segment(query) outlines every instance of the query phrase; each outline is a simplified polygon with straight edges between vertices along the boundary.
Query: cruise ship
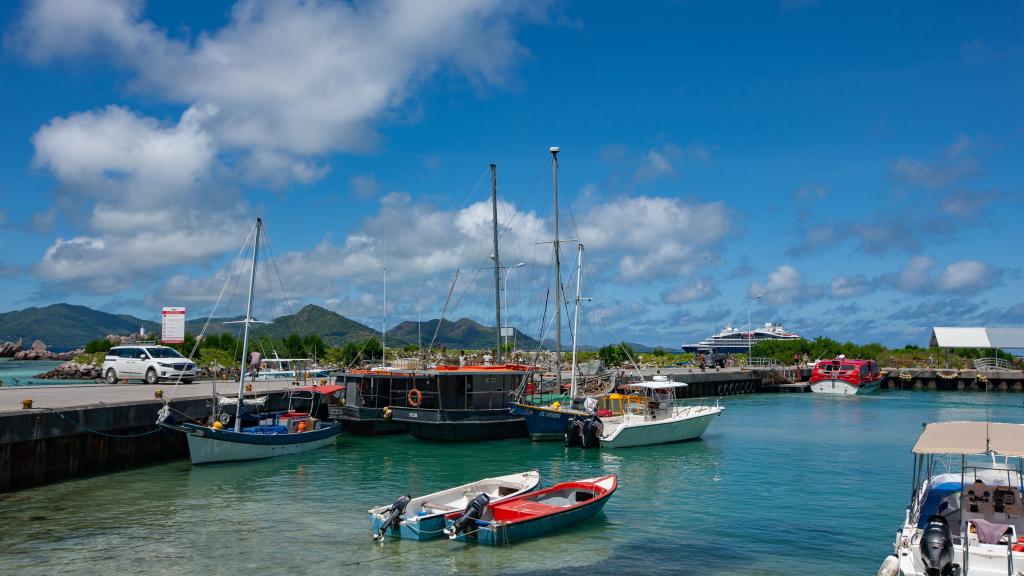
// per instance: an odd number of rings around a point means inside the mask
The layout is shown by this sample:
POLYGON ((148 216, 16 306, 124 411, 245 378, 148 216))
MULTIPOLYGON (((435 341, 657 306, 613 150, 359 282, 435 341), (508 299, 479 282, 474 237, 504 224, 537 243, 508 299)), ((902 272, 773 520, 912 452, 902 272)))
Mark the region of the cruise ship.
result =
POLYGON ((797 334, 786 331, 780 324, 772 323, 767 323, 762 327, 750 332, 728 326, 717 334, 694 344, 684 344, 682 348, 683 352, 695 352, 709 349, 721 353, 745 353, 753 346, 760 342, 770 340, 794 340, 802 338, 797 334))

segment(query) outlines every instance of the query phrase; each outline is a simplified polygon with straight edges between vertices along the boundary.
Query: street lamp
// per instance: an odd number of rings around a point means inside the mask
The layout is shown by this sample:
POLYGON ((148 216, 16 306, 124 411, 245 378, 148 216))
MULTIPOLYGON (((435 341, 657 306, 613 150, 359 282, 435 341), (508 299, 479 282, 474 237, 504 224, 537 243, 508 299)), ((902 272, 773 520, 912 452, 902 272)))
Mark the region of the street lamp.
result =
POLYGON ((753 332, 751 321, 751 304, 753 301, 761 298, 764 294, 759 294, 747 300, 748 302, 748 321, 747 326, 748 354, 747 363, 750 364, 751 360, 753 332))

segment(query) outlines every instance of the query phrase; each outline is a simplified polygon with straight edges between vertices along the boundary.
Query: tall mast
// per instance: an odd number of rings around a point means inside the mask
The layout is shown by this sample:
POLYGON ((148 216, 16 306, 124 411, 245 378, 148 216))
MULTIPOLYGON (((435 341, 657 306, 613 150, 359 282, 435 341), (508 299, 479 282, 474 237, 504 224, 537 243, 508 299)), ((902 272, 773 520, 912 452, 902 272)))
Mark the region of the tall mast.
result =
POLYGON ((557 155, 560 150, 560 147, 549 147, 553 162, 554 230, 554 238, 553 242, 555 265, 555 273, 554 286, 556 294, 556 381, 560 391, 561 381, 561 295, 560 272, 560 262, 558 216, 558 162, 557 155))
POLYGON ((576 289, 573 335, 570 399, 574 399, 577 395, 577 360, 578 326, 581 298, 581 288, 582 260, 584 248, 583 243, 578 243, 578 247, 576 289))
POLYGON ((386 329, 387 307, 387 266, 388 242, 387 225, 385 225, 384 232, 384 251, 383 260, 384 264, 383 277, 383 303, 382 326, 382 357, 381 368, 386 367, 386 329))
POLYGON ((244 390, 246 378, 246 365, 248 361, 249 347, 249 331, 250 325, 253 321, 252 316, 253 297, 258 257, 258 250, 260 241, 262 224, 261 218, 257 218, 255 238, 253 250, 251 273, 243 335, 243 357, 239 380, 239 389, 236 410, 234 432, 241 433, 241 412, 244 401, 244 390))
POLYGON ((491 163, 490 166, 491 172, 492 194, 493 232, 493 249, 494 271, 495 295, 495 311, 496 321, 495 325, 496 345, 496 355, 495 364, 502 364, 501 335, 501 313, 500 275, 501 271, 499 253, 497 203, 496 180, 496 164, 491 163))

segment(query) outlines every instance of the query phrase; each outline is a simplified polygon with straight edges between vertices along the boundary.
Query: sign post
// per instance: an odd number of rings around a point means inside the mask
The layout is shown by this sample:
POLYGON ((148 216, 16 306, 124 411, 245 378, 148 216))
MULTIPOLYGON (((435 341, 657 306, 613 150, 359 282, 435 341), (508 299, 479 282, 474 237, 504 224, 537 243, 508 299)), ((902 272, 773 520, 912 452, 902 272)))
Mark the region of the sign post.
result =
POLYGON ((185 307, 164 307, 162 313, 162 322, 161 343, 180 344, 184 343, 185 335, 185 307))

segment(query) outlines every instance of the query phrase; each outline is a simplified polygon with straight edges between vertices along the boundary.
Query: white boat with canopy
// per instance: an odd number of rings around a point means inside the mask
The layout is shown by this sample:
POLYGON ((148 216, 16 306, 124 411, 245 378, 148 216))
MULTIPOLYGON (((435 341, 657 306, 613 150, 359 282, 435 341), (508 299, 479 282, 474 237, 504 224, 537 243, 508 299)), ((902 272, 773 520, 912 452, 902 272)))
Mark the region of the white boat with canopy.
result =
POLYGON ((1024 503, 1022 499, 1022 459, 1024 455, 1024 424, 959 421, 928 424, 913 447, 914 461, 913 491, 902 526, 897 532, 893 554, 886 558, 878 572, 879 576, 912 575, 974 576, 991 575, 1014 576, 1024 573, 1024 503))
POLYGON ((636 402, 625 405, 624 414, 602 418, 603 428, 600 440, 601 447, 618 448, 677 442, 699 438, 714 418, 724 411, 722 406, 686 405, 674 398, 674 389, 686 387, 686 383, 673 381, 659 374, 652 379, 625 385, 621 388, 635 391, 639 396, 647 398, 647 403, 636 402))

